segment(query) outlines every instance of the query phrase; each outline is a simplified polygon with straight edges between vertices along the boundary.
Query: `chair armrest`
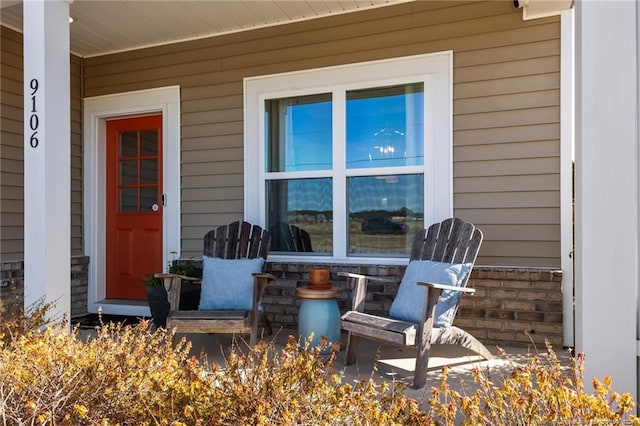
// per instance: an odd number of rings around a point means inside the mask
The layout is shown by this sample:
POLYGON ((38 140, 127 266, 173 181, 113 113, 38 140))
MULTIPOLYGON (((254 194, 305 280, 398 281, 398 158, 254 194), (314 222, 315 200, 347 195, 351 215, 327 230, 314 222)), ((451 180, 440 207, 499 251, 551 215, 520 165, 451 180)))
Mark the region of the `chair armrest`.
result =
POLYGON ((264 279, 268 281, 269 282, 277 279, 273 275, 272 274, 266 273, 252 273, 252 276, 259 279, 264 279))
POLYGON ((168 273, 156 273, 155 272, 154 277, 159 278, 180 278, 181 280, 192 281, 201 281, 201 278, 190 277, 188 276, 178 274, 168 273))
POLYGON ((182 281, 183 280, 196 282, 202 280, 199 278, 190 277, 178 274, 164 273, 155 273, 154 277, 162 279, 164 287, 167 292, 167 297, 170 304, 170 311, 179 310, 182 281))
POLYGON ((268 284, 276 279, 272 274, 266 273, 253 273, 252 275, 254 279, 253 300, 252 309, 256 312, 261 301, 262 295, 265 289, 268 284))
POLYGON ((419 285, 428 286, 436 289, 445 290, 455 291, 472 294, 476 291, 474 288, 463 287, 433 283, 418 281, 417 284, 419 285))
POLYGON ((338 272, 338 275, 347 278, 348 286, 352 294, 352 306, 351 310, 360 312, 364 312, 364 308, 368 281, 385 282, 391 282, 396 280, 387 279, 384 277, 377 277, 345 272, 338 272))
POLYGON ((258 312, 261 301, 262 296, 265 289, 268 284, 276 279, 272 274, 266 273, 252 273, 254 283, 252 304, 251 313, 252 328, 255 328, 257 331, 258 316, 258 312))
POLYGON ((396 282, 398 278, 392 277, 386 277, 370 276, 359 274, 347 272, 338 272, 338 275, 341 276, 349 278, 357 278, 355 279, 363 278, 369 281, 382 282, 396 282))

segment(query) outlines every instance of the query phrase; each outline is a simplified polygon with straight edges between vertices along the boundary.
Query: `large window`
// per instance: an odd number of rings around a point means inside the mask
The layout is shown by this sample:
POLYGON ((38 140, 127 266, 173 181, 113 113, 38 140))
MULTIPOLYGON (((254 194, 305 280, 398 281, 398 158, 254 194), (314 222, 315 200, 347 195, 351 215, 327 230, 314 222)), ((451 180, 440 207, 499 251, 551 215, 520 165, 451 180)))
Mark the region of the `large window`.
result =
POLYGON ((406 258, 410 252, 412 235, 427 224, 451 215, 451 52, 427 55, 247 79, 245 83, 245 157, 246 165, 245 206, 247 219, 261 223, 273 232, 270 257, 304 256, 314 261, 321 257, 341 261, 376 261, 382 258, 406 258))

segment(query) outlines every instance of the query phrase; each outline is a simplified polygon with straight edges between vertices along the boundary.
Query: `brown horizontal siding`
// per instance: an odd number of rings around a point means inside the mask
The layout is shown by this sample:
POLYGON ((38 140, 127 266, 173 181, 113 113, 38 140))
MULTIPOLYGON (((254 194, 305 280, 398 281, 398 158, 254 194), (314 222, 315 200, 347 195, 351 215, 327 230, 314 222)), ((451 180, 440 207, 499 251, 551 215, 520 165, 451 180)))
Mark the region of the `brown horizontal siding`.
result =
POLYGON ((182 189, 182 202, 197 201, 206 201, 214 199, 219 200, 236 200, 243 197, 242 189, 236 186, 232 187, 224 187, 218 186, 214 188, 206 188, 182 189))
POLYGON ((491 80, 471 81, 458 83, 454 85, 454 99, 490 96, 506 94, 535 92, 560 88, 559 73, 555 72, 549 73, 510 77, 499 80, 491 80))
MULTIPOLYGON (((217 187, 238 186, 243 181, 244 177, 242 172, 238 172, 240 173, 232 174, 221 175, 219 174, 215 175, 215 186, 217 187)), ((205 182, 197 175, 195 176, 183 176, 182 183, 184 188, 190 188, 195 190, 199 190, 201 188, 211 188, 211 182, 205 182)))
POLYGON ((537 124, 524 126, 516 125, 510 127, 483 129, 479 129, 459 130, 454 132, 454 147, 465 145, 481 145, 503 143, 532 141, 553 140, 557 141, 559 139, 560 129, 559 123, 552 123, 550 124, 537 124))
POLYGON ((84 254, 83 235, 83 143, 82 136, 83 132, 82 109, 82 59, 72 55, 70 65, 71 79, 71 109, 70 113, 71 119, 71 225, 71 256, 77 256, 84 254))
MULTIPOLYGON (((0 34, 2 38, 0 44, 2 48, 0 80, 0 114, 2 118, 0 128, 0 257, 3 261, 23 259, 24 242, 24 198, 23 97, 23 85, 22 36, 16 32, 1 26, 0 34)), ((82 238, 82 120, 81 68, 82 63, 80 58, 72 56, 70 60, 71 81, 71 239, 72 256, 82 254, 83 249, 82 238)))
POLYGON ((472 67, 486 64, 505 63, 512 61, 531 60, 535 58, 548 58, 556 55, 560 48, 560 41, 558 37, 551 39, 544 39, 524 44, 509 45, 464 51, 459 52, 454 58, 454 67, 472 67))
POLYGON ((484 193, 497 192, 523 192, 540 190, 555 191, 559 184, 559 177, 555 174, 541 174, 536 175, 512 176, 509 180, 505 180, 502 176, 455 178, 454 182, 454 193, 458 194, 465 193, 476 193, 480 192, 484 193))
POLYGON ((486 228, 486 239, 478 261, 483 264, 541 266, 559 266, 559 70, 560 26, 557 17, 524 22, 510 1, 412 2, 360 12, 260 29, 182 43, 85 59, 85 96, 94 96, 178 84, 181 88, 182 127, 181 132, 182 239, 184 256, 199 256, 202 236, 207 230, 243 216, 243 78, 253 76, 449 50, 454 51, 454 212, 486 228))
POLYGON ((454 205, 464 208, 509 208, 540 207, 559 207, 559 200, 555 191, 530 191, 526 192, 508 192, 486 193, 472 193, 454 194, 454 205))
POLYGON ((560 220, 560 211, 555 207, 529 207, 527 208, 519 208, 501 209, 500 215, 494 214, 490 209, 476 208, 456 208, 456 214, 462 217, 474 217, 477 222, 484 225, 491 224, 511 224, 534 223, 553 225, 558 224, 560 220))
POLYGON ((557 158, 541 158, 519 159, 488 160, 472 162, 470 161, 466 162, 456 163, 454 167, 455 177, 496 176, 500 176, 544 174, 553 173, 559 171, 559 159, 557 158))
POLYGON ((555 257, 553 253, 560 251, 559 243, 551 241, 528 241, 526 245, 519 241, 512 241, 488 240, 482 245, 483 254, 483 258, 476 263, 479 265, 491 265, 498 266, 511 264, 514 258, 523 264, 526 262, 530 263, 534 266, 544 266, 550 264, 555 257), (550 254, 546 257, 545 258, 545 254, 550 254))
POLYGON ((454 102, 454 108, 458 114, 466 114, 483 113, 510 110, 519 110, 533 108, 554 107, 559 105, 560 91, 556 89, 553 90, 508 94, 493 96, 485 96, 481 97, 456 99, 454 102))
POLYGON ((519 110, 508 110, 484 113, 466 114, 459 114, 454 121, 454 131, 458 130, 481 129, 512 126, 514 122, 524 125, 537 124, 556 123, 559 116, 559 105, 554 107, 534 108, 519 110))
POLYGON ((0 46, 3 50, 0 59, 0 84, 0 192, 0 260, 5 261, 20 260, 23 256, 23 237, 24 233, 23 218, 23 118, 23 105, 22 94, 23 88, 22 65, 22 51, 21 36, 15 32, 1 26, 0 31, 0 46))
POLYGON ((474 81, 489 81, 522 76, 544 74, 559 72, 560 68, 560 64, 559 57, 555 56, 547 57, 535 57, 530 59, 514 60, 506 62, 498 62, 489 64, 461 66, 456 67, 454 83, 462 83, 474 81))
POLYGON ((533 141, 480 145, 455 146, 454 151, 454 155, 458 162, 506 159, 537 158, 557 157, 559 154, 559 147, 556 141, 552 140, 547 140, 537 141, 533 141))

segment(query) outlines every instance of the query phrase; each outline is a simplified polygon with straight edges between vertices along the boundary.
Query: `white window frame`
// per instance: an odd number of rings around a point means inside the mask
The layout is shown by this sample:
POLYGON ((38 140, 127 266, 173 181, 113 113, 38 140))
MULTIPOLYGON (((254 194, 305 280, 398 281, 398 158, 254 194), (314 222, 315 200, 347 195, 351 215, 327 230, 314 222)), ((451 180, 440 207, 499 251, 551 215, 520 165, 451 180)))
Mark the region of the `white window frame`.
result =
MULTIPOLYGON (((424 83, 425 104, 424 165, 415 167, 415 172, 424 174, 425 227, 453 215, 453 51, 435 53, 270 75, 244 78, 244 153, 245 163, 244 208, 246 221, 264 225, 266 221, 264 114, 265 100, 270 99, 302 96, 321 93, 332 93, 333 113, 333 140, 344 140, 345 118, 345 91, 420 82, 424 83)), ((283 262, 312 263, 326 262, 352 264, 405 264, 408 257, 363 256, 351 257, 347 256, 346 201, 346 176, 388 173, 389 169, 338 169, 329 171, 309 172, 309 177, 333 177, 333 206, 334 210, 333 233, 333 255, 285 255, 269 254, 269 261, 283 262)), ((345 151, 336 149, 334 143, 333 164, 345 164, 345 151)))

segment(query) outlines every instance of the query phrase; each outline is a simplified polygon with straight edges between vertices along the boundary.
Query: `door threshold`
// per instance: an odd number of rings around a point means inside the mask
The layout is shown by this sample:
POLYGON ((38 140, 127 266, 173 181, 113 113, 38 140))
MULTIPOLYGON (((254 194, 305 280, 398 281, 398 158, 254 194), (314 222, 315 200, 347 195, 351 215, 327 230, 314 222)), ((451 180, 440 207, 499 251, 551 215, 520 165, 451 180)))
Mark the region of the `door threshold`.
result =
POLYGON ((96 313, 101 312, 105 314, 114 315, 136 316, 143 317, 150 317, 151 315, 147 300, 110 299, 104 299, 95 302, 88 307, 89 313, 96 313))

